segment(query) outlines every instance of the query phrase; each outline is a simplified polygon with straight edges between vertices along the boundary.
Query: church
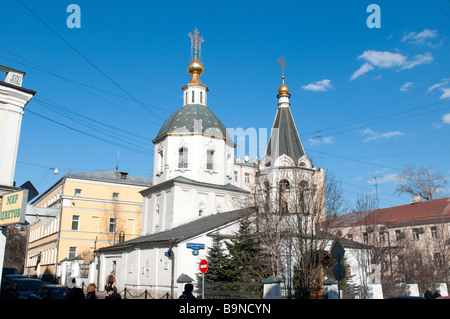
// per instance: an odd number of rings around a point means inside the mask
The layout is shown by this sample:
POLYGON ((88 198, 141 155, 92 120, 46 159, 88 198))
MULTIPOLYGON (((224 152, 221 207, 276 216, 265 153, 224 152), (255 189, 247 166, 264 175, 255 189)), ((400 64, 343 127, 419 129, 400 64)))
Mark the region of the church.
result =
MULTIPOLYGON (((98 250, 98 286, 103 288, 107 276, 111 271, 115 271, 118 290, 150 291, 152 296, 158 297, 168 293, 176 298, 180 292, 179 288, 187 278, 194 281, 199 273, 199 262, 207 256, 215 235, 232 236, 238 229, 240 219, 255 213, 253 191, 235 186, 234 171, 234 151, 235 145, 224 124, 211 110, 207 102, 208 87, 200 81, 205 66, 199 59, 202 41, 196 30, 189 34, 193 51, 193 59, 188 65, 190 80, 183 88, 183 106, 167 118, 154 139, 153 185, 142 191, 143 205, 142 232, 140 237, 98 250)), ((254 171, 264 188, 272 190, 281 188, 286 191, 282 195, 284 212, 292 211, 292 196, 296 188, 313 185, 318 194, 324 195, 324 170, 314 166, 311 160, 307 158, 290 109, 290 92, 284 81, 284 60, 280 60, 282 67, 282 83, 278 90, 278 106, 266 153, 254 171)), ((320 205, 320 213, 325 212, 325 205, 320 205)), ((324 201, 324 196, 319 196, 318 201, 324 201)))

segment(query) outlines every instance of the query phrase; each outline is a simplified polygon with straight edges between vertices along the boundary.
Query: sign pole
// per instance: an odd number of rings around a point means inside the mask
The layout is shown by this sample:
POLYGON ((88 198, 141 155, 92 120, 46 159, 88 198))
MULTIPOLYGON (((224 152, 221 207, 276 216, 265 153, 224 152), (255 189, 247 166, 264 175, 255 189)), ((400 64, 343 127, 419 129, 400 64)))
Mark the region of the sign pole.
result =
POLYGON ((202 299, 204 299, 204 278, 205 274, 203 272, 202 277, 202 299))

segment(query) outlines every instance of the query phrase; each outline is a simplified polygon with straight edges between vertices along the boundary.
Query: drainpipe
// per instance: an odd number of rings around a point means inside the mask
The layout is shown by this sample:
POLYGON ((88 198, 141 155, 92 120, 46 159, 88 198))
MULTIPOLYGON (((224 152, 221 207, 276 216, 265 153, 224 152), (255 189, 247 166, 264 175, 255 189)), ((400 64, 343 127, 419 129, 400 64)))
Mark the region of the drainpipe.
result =
POLYGON ((175 267, 175 258, 174 253, 172 247, 173 249, 173 242, 169 242, 169 250, 171 258, 172 265, 171 266, 171 295, 173 299, 174 293, 174 285, 175 267))

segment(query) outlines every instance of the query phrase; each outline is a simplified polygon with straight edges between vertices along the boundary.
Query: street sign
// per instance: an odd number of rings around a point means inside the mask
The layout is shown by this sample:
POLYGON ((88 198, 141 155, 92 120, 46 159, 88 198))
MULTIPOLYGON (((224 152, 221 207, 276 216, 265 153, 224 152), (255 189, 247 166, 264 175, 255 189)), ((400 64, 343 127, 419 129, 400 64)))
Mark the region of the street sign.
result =
POLYGON ((199 265, 199 268, 200 270, 203 274, 207 272, 208 268, 208 265, 207 260, 203 259, 203 261, 202 259, 199 265))
POLYGON ((340 243, 336 241, 331 251, 331 255, 336 259, 338 263, 340 263, 345 253, 345 250, 340 243))
POLYGON ((337 264, 333 269, 333 275, 335 279, 339 282, 344 279, 346 274, 344 265, 341 264, 337 264))

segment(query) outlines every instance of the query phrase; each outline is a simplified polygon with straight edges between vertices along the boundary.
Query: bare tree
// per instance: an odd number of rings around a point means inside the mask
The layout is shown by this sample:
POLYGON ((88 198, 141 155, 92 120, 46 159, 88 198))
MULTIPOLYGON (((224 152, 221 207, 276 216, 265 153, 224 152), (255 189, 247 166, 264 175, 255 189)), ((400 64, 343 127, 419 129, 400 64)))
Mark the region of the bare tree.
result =
POLYGON ((446 179, 439 173, 434 171, 430 168, 421 168, 417 170, 412 166, 406 166, 403 172, 399 177, 400 183, 398 187, 396 188, 395 193, 399 194, 404 193, 415 195, 420 195, 421 198, 425 200, 431 200, 440 194, 441 189, 448 183, 446 179))

